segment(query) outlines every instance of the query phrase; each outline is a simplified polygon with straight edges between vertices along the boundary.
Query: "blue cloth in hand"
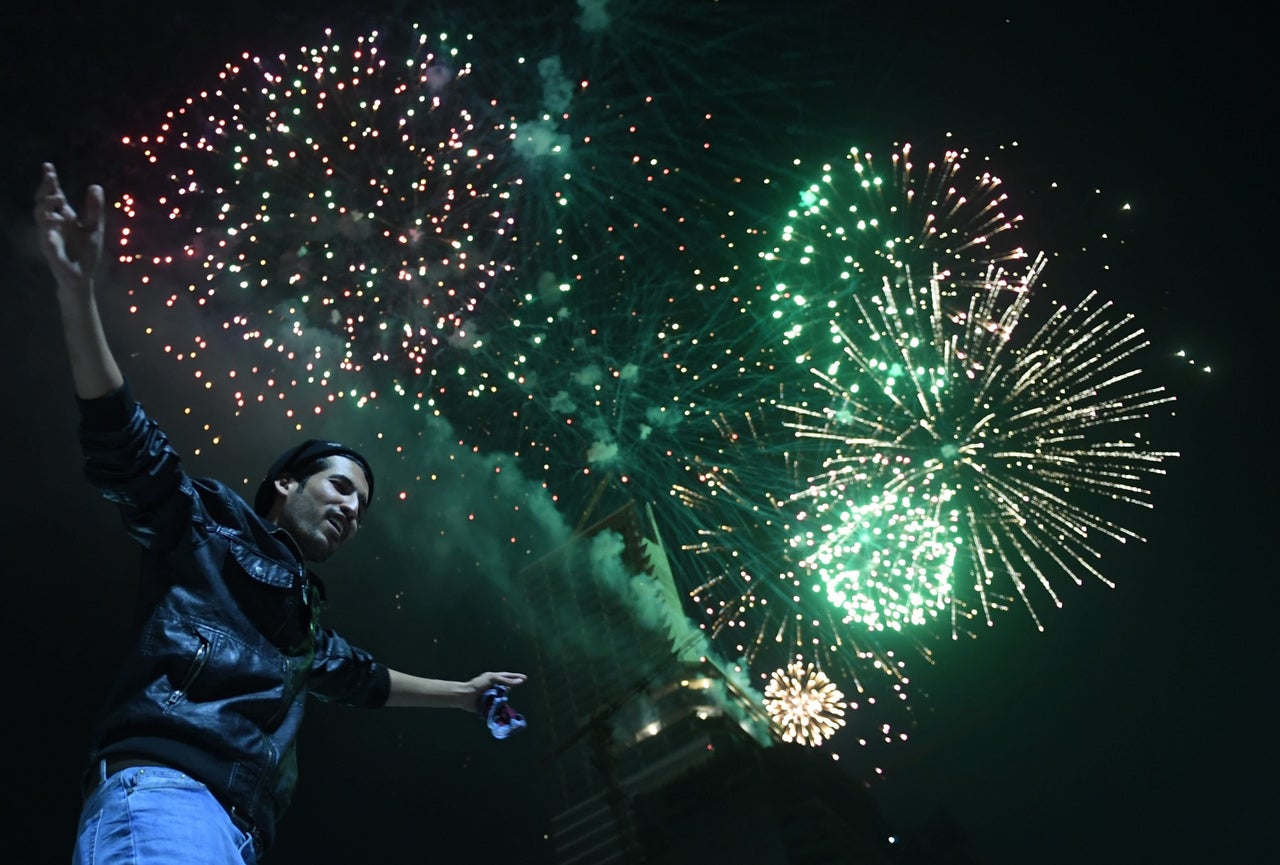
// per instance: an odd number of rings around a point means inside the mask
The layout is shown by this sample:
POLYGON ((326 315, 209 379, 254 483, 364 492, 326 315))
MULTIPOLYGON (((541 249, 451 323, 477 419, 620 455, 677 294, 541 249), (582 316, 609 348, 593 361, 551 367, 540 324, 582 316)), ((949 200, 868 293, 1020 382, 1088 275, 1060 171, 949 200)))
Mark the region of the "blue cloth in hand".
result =
POLYGON ((505 739, 515 731, 527 726, 525 718, 510 707, 507 697, 508 689, 501 685, 496 685, 483 692, 481 696, 481 711, 493 736, 498 739, 505 739))

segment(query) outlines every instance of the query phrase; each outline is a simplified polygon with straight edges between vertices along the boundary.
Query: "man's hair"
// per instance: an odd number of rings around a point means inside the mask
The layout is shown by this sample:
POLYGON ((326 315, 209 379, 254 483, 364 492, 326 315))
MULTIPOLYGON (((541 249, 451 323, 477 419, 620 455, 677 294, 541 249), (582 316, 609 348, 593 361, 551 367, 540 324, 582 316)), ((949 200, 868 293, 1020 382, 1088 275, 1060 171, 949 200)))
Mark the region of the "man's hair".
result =
POLYGON ((363 469, 368 485, 370 502, 374 491, 374 476, 368 461, 354 449, 337 442, 311 439, 289 449, 278 458, 268 470, 257 491, 254 502, 254 511, 264 518, 274 505, 277 494, 273 482, 285 475, 304 484, 310 476, 326 467, 331 456, 344 456, 356 462, 363 469))
POLYGON ((280 475, 282 477, 286 476, 304 485, 310 477, 322 471, 328 467, 331 460, 331 454, 316 458, 302 466, 287 470, 280 475))

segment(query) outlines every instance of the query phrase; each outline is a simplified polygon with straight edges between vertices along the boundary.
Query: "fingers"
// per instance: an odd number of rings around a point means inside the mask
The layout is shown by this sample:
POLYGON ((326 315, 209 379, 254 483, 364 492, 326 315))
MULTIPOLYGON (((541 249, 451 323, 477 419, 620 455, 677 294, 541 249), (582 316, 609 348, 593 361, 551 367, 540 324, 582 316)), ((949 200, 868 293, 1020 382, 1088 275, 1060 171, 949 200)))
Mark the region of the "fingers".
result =
POLYGON ((41 248, 60 285, 87 286, 101 257, 105 212, 103 187, 96 185, 88 186, 83 213, 78 215, 76 211, 68 202, 53 164, 45 162, 41 167, 41 178, 36 191, 34 213, 41 248))
POLYGON ((40 185, 37 194, 37 203, 42 197, 59 193, 60 189, 56 170, 53 164, 47 162, 42 164, 42 176, 40 185))
POLYGON ((87 190, 85 210, 82 226, 90 232, 96 232, 102 230, 104 218, 104 192, 102 187, 98 185, 91 185, 87 190))
POLYGON ((509 687, 514 687, 523 683, 527 680, 527 676, 522 673, 499 672, 487 674, 491 685, 496 685, 500 684, 509 687))
POLYGON ((38 223, 47 227, 53 227, 75 221, 76 217, 75 211, 68 204, 59 183, 55 167, 50 163, 43 163, 42 168, 42 177, 35 196, 35 215, 38 223))
POLYGON ((37 222, 45 226, 72 225, 91 233, 101 230, 104 222, 105 198, 103 188, 96 184, 88 187, 82 218, 70 205, 60 185, 54 164, 44 163, 42 167, 42 177, 36 193, 35 208, 37 222))

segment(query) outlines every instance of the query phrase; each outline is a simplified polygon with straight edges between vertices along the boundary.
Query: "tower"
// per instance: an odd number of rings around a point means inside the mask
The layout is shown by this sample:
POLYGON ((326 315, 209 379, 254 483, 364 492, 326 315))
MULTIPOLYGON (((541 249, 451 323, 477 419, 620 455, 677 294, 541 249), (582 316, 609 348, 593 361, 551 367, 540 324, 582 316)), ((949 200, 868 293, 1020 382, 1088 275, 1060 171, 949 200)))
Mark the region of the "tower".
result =
POLYGON ((720 746, 747 740, 762 748, 772 744, 769 722, 758 702, 750 698, 730 666, 714 656, 704 634, 685 616, 664 547, 649 509, 632 501, 576 532, 570 541, 524 569, 519 583, 532 620, 530 653, 534 660, 532 675, 541 685, 525 697, 543 757, 558 865, 604 865, 647 862, 637 832, 635 798, 664 784, 710 758, 720 746))

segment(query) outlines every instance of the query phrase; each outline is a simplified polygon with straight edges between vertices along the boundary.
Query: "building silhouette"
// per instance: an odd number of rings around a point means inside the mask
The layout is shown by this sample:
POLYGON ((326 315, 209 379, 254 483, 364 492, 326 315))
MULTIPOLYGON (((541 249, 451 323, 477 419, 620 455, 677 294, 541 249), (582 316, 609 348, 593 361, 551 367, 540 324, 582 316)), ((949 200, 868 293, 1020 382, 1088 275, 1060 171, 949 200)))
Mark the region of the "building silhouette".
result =
MULTIPOLYGON (((632 501, 577 531, 569 542, 526 568, 518 581, 537 633, 529 632, 534 687, 524 693, 542 757, 556 865, 678 865, 722 861, 756 865, 835 865, 841 863, 914 865, 916 860, 881 818, 869 791, 821 751, 782 742, 740 672, 717 656, 703 634, 686 616, 660 535, 649 508, 632 501)), ((976 861, 915 845, 931 865, 970 865, 976 861)))

